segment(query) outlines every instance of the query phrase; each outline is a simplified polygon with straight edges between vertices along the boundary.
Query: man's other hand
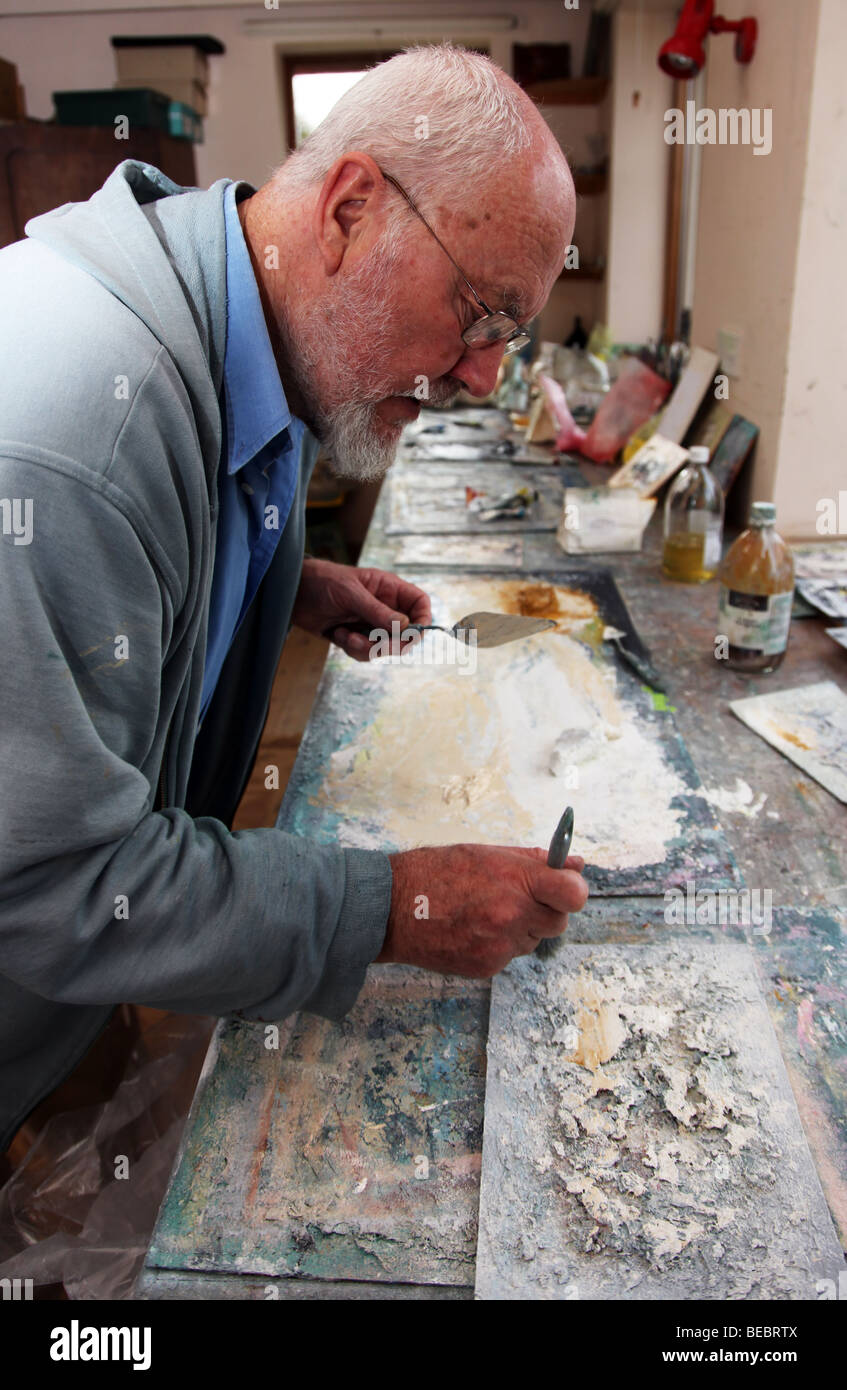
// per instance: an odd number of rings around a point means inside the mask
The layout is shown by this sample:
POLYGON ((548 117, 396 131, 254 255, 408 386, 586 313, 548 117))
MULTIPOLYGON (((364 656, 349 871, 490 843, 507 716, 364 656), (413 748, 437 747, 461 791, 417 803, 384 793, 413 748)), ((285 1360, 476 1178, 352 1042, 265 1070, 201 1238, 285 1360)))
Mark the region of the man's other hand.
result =
POLYGON ((427 624, 431 622, 430 600, 423 590, 394 574, 380 570, 342 565, 330 561, 308 557, 304 561, 300 583, 291 620, 305 630, 328 638, 356 660, 367 661, 379 639, 371 641, 369 635, 373 630, 387 634, 379 644, 383 653, 400 651, 409 643, 388 642, 388 637, 405 629, 410 623, 427 624))
POLYGON ((581 910, 588 898, 588 886, 581 874, 585 860, 571 855, 563 870, 547 867, 547 851, 541 848, 526 849, 462 843, 442 848, 428 848, 390 855, 393 878, 391 907, 385 941, 377 961, 416 965, 443 973, 479 978, 490 977, 504 968, 514 956, 532 953, 541 939, 560 936, 567 928, 567 913, 581 910))

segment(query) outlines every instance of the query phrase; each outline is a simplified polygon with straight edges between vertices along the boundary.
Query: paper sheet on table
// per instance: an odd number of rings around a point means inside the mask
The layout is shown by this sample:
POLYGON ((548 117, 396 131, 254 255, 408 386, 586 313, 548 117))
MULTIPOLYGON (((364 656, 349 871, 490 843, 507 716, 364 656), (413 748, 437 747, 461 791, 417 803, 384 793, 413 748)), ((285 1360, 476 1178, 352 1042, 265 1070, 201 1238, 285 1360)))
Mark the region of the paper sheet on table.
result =
POLYGON ((744 723, 811 776, 842 802, 847 802, 847 695, 831 680, 730 702, 730 709, 744 723))

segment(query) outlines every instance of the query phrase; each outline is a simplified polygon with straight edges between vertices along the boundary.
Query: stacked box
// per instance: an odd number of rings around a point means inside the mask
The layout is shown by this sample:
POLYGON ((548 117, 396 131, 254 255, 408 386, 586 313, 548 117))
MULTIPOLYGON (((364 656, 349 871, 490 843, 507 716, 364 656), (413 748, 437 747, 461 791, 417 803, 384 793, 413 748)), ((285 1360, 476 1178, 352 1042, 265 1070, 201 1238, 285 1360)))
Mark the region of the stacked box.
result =
POLYGON ((148 42, 130 41, 112 38, 116 55, 117 77, 114 87, 120 89, 151 88, 168 96, 174 102, 189 108, 200 117, 207 115, 207 90, 209 78, 208 52, 224 51, 216 40, 187 37, 183 40, 168 41, 152 39, 148 42))
POLYGON ((208 56, 203 52, 187 42, 180 45, 151 45, 127 47, 119 47, 115 49, 118 80, 118 85, 132 85, 138 87, 149 85, 148 79, 154 78, 158 81, 196 82, 205 88, 208 83, 208 56))

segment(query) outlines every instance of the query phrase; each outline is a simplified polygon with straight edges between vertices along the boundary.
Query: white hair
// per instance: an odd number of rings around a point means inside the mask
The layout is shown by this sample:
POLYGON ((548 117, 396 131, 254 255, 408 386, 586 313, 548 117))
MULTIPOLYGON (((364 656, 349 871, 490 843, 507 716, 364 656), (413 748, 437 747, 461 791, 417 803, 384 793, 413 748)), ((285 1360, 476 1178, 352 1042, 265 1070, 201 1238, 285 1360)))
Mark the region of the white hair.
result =
MULTIPOLYGON (((274 173, 283 179, 286 189, 300 193, 321 182, 335 161, 347 150, 368 152, 379 166, 396 178, 416 200, 430 206, 436 194, 447 203, 467 201, 468 189, 483 182, 504 161, 522 155, 534 142, 518 91, 499 67, 483 55, 449 44, 413 47, 372 68, 343 95, 307 140, 274 173)), ((390 221, 398 223, 403 210, 399 207, 390 221)))

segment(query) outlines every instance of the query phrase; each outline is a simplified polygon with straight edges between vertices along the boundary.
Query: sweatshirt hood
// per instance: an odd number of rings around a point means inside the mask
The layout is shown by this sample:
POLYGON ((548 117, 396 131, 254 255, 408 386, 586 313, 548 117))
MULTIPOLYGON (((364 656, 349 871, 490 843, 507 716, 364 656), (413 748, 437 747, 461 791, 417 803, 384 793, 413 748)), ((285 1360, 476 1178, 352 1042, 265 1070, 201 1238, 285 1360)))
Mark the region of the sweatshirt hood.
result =
POLYGON ((26 222, 25 235, 39 241, 95 279, 137 316, 172 356, 200 416, 213 425, 213 416, 219 417, 218 398, 222 384, 225 347, 225 316, 213 312, 214 306, 226 302, 226 254, 224 194, 232 179, 220 179, 207 190, 180 186, 149 163, 125 159, 87 201, 67 203, 26 222))

